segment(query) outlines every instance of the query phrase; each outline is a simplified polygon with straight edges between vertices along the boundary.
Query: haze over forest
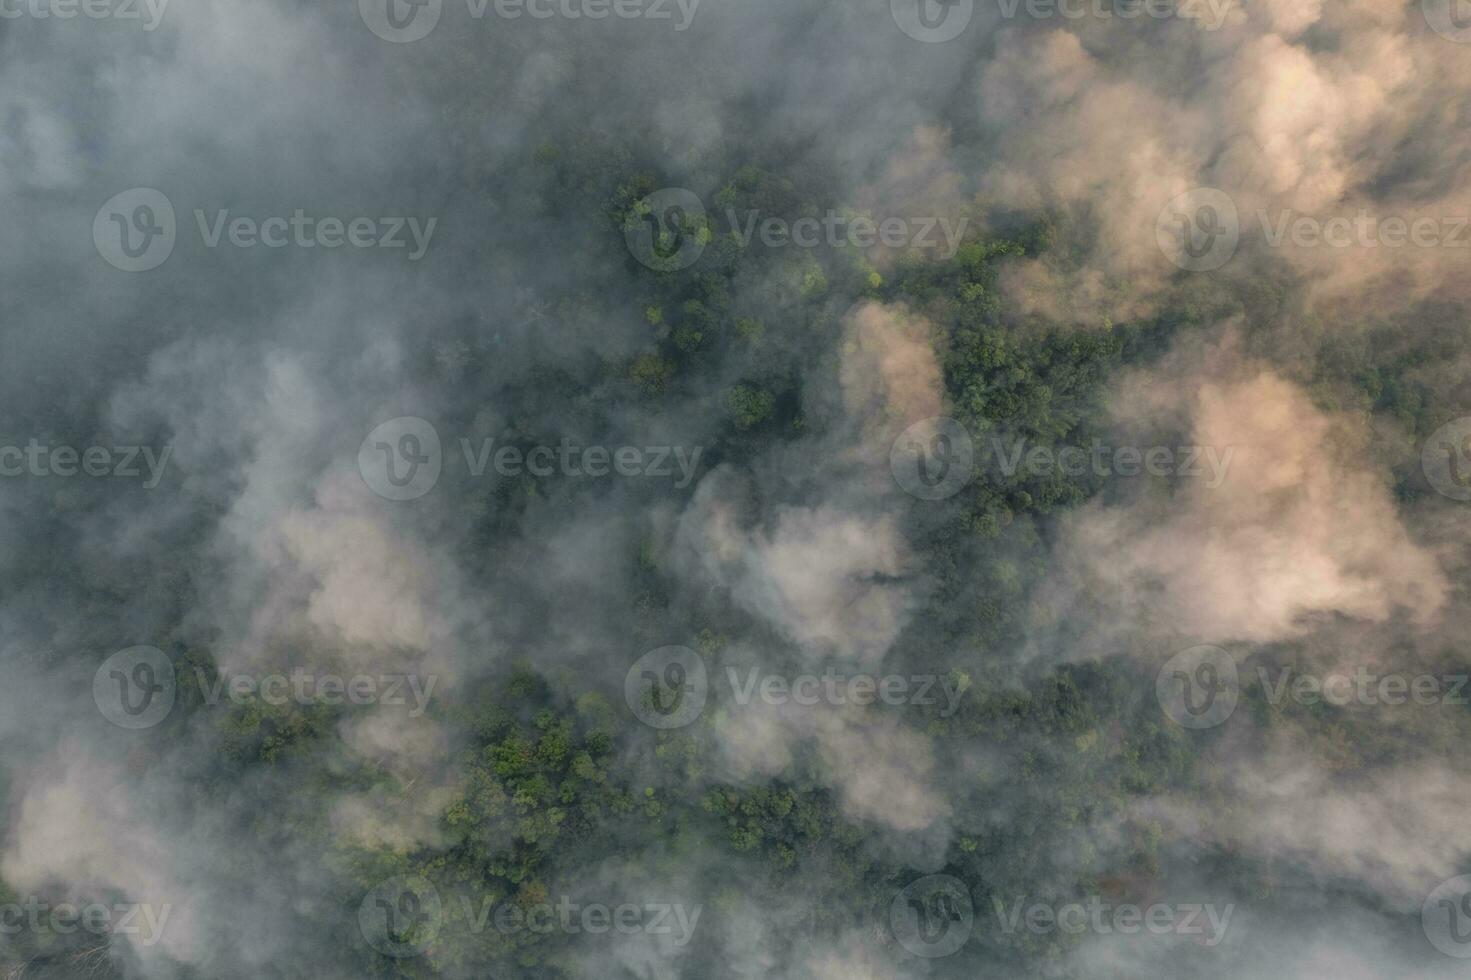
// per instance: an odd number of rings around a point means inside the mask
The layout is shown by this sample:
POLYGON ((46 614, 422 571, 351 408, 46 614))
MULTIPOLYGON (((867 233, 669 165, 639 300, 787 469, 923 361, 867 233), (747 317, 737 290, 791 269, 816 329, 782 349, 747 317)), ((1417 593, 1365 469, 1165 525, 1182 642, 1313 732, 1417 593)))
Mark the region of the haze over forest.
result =
POLYGON ((1447 0, 0 0, 0 976, 8 980, 571 980, 950 980, 1451 980, 1471 961, 1471 598, 1471 16, 1447 0))

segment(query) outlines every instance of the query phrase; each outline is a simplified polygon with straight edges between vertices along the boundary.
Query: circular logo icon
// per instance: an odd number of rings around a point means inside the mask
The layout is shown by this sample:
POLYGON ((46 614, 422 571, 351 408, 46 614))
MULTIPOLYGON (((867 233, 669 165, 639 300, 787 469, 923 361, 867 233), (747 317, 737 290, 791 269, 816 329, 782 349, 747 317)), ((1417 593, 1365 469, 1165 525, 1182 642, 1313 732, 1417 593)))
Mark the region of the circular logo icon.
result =
POLYGON ((429 492, 437 482, 441 472, 442 458, 441 444, 436 430, 429 422, 421 418, 409 416, 395 418, 379 425, 365 438, 359 449, 358 467, 364 481, 373 492, 386 499, 398 501, 415 499, 429 492))
POLYGON ((657 271, 670 272, 686 268, 697 261, 705 248, 705 212, 702 202, 693 192, 680 188, 665 188, 646 197, 635 204, 625 221, 624 228, 625 240, 632 255, 642 264, 657 271))
POLYGON ((98 709, 107 720, 120 727, 133 730, 153 727, 169 714, 176 697, 175 671, 169 658, 159 649, 149 646, 136 646, 115 653, 102 663, 94 675, 93 696, 98 709))
POLYGON ((708 683, 704 662, 694 650, 680 646, 668 646, 651 651, 638 659, 629 670, 625 679, 625 700, 631 710, 644 723, 656 729, 670 729, 682 727, 696 720, 703 710, 708 695, 708 683))
POLYGON ((1422 906, 1422 926, 1427 937, 1437 950, 1448 956, 1462 959, 1471 958, 1471 874, 1448 879, 1432 891, 1422 906))
POLYGON ((1456 43, 1471 43, 1471 11, 1464 0, 1422 0, 1422 9, 1426 20, 1431 29, 1440 36, 1456 43))
POLYGON ((1158 701, 1166 716, 1184 728, 1203 729, 1214 727, 1226 721, 1234 711, 1239 697, 1239 682, 1235 661, 1228 652, 1216 646, 1200 645, 1178 653, 1169 659, 1156 675, 1156 693, 1158 701))
POLYGON ((117 269, 132 273, 148 271, 162 265, 172 253, 176 240, 176 220, 172 204, 162 192, 152 188, 134 188, 117 194, 104 203, 95 216, 93 226, 94 244, 102 258, 117 269))
POLYGON ((420 955, 433 943, 442 925, 442 906, 440 898, 432 883, 420 876, 399 875, 381 882, 365 895, 359 907, 358 920, 361 934, 372 948, 383 955, 395 958, 407 958, 420 955))
POLYGON ((442 13, 443 0, 359 0, 358 6, 361 18, 369 29, 381 39, 395 43, 406 43, 421 39, 429 34, 436 26, 442 13))
POLYGON ((1440 426, 1426 441, 1422 449, 1422 469, 1428 481, 1435 490, 1448 497, 1460 501, 1471 500, 1471 417, 1463 417, 1440 426))
POLYGON ((1203 187, 1190 190, 1172 199, 1159 214, 1156 225, 1156 237, 1160 249, 1174 264, 1188 271, 1210 271, 1225 265, 1235 253, 1240 237, 1239 217, 1234 201, 1224 192, 1214 188, 1203 187))
POLYGON ((966 429, 956 420, 945 417, 933 417, 913 424, 900 435, 891 448, 890 467, 896 483, 906 492, 920 499, 933 501, 948 498, 959 492, 974 477, 974 445, 966 429))
POLYGON ((895 938, 903 948, 914 955, 926 958, 938 958, 953 954, 963 946, 971 935, 974 919, 973 906, 969 891, 960 879, 947 875, 929 875, 912 882, 897 894, 891 903, 889 911, 890 928, 895 938))
POLYGON ((952 40, 964 31, 971 21, 974 11, 974 0, 890 0, 891 13, 896 23, 905 34, 916 40, 929 43, 939 43, 952 40))

